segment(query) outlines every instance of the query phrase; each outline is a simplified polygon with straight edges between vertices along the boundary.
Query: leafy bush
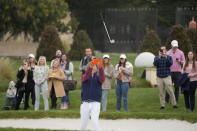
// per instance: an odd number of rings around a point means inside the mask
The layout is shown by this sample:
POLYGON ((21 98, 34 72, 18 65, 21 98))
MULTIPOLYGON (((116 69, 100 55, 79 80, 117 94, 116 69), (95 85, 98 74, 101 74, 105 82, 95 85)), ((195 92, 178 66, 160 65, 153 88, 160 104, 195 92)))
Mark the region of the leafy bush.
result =
POLYGON ((190 40, 191 44, 192 44, 193 50, 191 51, 195 51, 194 52, 197 56, 197 31, 192 29, 188 29, 186 32, 187 35, 190 40))
POLYGON ((0 77, 0 81, 13 80, 14 76, 13 78, 14 74, 14 72, 9 58, 0 58, 0 71, 1 73, 0 77))
POLYGON ((71 45, 71 44, 66 41, 62 41, 62 44, 66 53, 70 51, 71 45))
POLYGON ((181 25, 175 25, 172 27, 172 31, 168 40, 166 43, 167 50, 168 49, 172 48, 171 47, 171 41, 173 40, 177 40, 179 44, 179 49, 181 49, 184 53, 188 53, 191 49, 192 51, 192 45, 190 40, 184 29, 185 28, 181 25))
POLYGON ((51 26, 47 26, 42 34, 41 39, 41 41, 37 50, 37 59, 40 56, 46 56, 47 60, 51 60, 55 58, 55 54, 56 50, 60 49, 61 51, 65 52, 65 50, 58 34, 58 32, 56 28, 57 27, 51 26))
POLYGON ((0 19, 1 17, 0 32, 0 37, 2 38, 6 33, 10 33, 11 35, 15 36, 19 35, 24 32, 26 38, 27 36, 27 39, 29 35, 33 36, 34 40, 37 41, 39 40, 42 32, 45 28, 46 26, 51 24, 55 25, 58 29, 59 31, 63 32, 67 32, 68 28, 66 24, 62 21, 61 20, 65 18, 67 16, 68 10, 68 5, 66 1, 64 0, 0 0, 0 4, 1 6, 0 10, 1 14, 0 19))
POLYGON ((71 16, 71 20, 68 24, 68 26, 72 27, 71 28, 71 32, 74 33, 76 32, 78 28, 79 22, 75 16, 71 16))
POLYGON ((7 90, 9 81, 14 80, 15 74, 13 69, 12 66, 11 62, 9 58, 0 58, 0 74, 1 72, 0 79, 0 92, 3 92, 7 90))
POLYGON ((161 45, 161 43, 160 45, 161 41, 157 34, 154 30, 151 30, 147 32, 146 35, 145 35, 140 47, 140 52, 150 52, 156 55, 158 54, 158 51, 161 45))
POLYGON ((93 44, 91 40, 86 32, 87 31, 81 30, 79 31, 78 31, 74 37, 74 41, 71 47, 71 49, 68 54, 71 59, 74 60, 80 60, 85 54, 85 50, 88 46, 89 47, 93 49, 93 44))

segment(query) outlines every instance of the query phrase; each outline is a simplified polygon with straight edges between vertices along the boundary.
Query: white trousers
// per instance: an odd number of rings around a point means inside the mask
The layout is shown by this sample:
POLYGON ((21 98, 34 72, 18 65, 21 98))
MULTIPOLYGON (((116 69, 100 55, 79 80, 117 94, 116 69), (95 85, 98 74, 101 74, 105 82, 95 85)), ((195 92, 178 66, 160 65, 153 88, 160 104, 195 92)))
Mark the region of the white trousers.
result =
POLYGON ((81 121, 81 131, 85 131, 86 130, 89 118, 91 117, 92 124, 93 126, 93 130, 98 131, 100 130, 99 125, 99 121, 98 123, 100 111, 100 103, 98 102, 83 102, 81 105, 80 109, 81 121))

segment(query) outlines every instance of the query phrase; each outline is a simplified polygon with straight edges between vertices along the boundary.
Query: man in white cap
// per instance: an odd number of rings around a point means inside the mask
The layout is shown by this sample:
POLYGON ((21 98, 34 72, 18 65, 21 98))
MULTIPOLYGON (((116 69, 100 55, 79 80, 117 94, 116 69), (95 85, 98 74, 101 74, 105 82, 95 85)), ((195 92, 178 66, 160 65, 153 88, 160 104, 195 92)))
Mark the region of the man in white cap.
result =
MULTIPOLYGON (((167 55, 172 57, 173 63, 171 67, 170 68, 172 81, 174 84, 175 90, 174 94, 175 94, 176 101, 178 104, 179 91, 179 87, 177 85, 177 80, 179 76, 181 73, 181 69, 183 65, 185 62, 185 57, 183 51, 182 52, 179 48, 178 50, 178 41, 176 40, 172 40, 171 44, 172 48, 167 52, 167 55)), ((165 99, 168 104, 169 101, 169 95, 166 91, 166 97, 165 99)))

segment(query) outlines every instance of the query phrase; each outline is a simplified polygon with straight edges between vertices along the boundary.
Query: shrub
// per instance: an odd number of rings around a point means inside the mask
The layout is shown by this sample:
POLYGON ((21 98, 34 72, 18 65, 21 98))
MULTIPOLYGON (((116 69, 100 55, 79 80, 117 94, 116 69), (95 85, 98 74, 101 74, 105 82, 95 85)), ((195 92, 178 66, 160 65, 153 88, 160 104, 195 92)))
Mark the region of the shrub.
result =
POLYGON ((0 81, 5 81, 3 80, 7 81, 6 80, 10 81, 8 80, 13 80, 14 76, 14 72, 9 58, 0 58, 0 70, 1 74, 0 77, 0 81))
POLYGON ((0 74, 1 72, 0 79, 0 92, 5 92, 7 90, 9 81, 14 80, 15 76, 14 69, 13 71, 12 65, 9 58, 0 58, 0 74))
POLYGON ((65 52, 69 52, 71 47, 71 44, 66 41, 62 41, 62 42, 65 52))
POLYGON ((172 48, 171 47, 171 41, 173 40, 177 40, 179 44, 179 49, 181 49, 184 53, 188 53, 191 49, 192 51, 192 46, 191 42, 189 38, 184 30, 184 27, 181 25, 175 25, 172 27, 172 31, 168 40, 166 43, 167 50, 168 49, 172 48))
POLYGON ((71 44, 71 49, 68 54, 71 59, 74 60, 80 60, 85 54, 85 48, 89 47, 93 49, 93 44, 91 40, 86 32, 87 31, 81 30, 79 31, 78 31, 74 37, 74 41, 72 45, 71 44))
POLYGON ((157 34, 154 30, 151 30, 147 32, 146 35, 145 35, 140 47, 140 52, 150 52, 156 55, 158 54, 158 51, 161 45, 161 43, 160 45, 161 41, 157 34))
POLYGON ((61 41, 57 30, 56 27, 52 26, 47 26, 42 34, 40 43, 37 50, 37 57, 36 55, 37 59, 39 56, 46 56, 47 60, 51 60, 55 58, 55 54, 56 50, 60 49, 63 52, 65 52, 65 50, 61 41))
POLYGON ((72 15, 71 18, 71 20, 68 24, 68 26, 72 27, 71 28, 71 33, 75 33, 77 30, 80 23, 79 22, 76 17, 72 15))
POLYGON ((192 44, 193 50, 192 50, 197 56, 197 31, 192 29, 188 29, 186 32, 187 35, 190 40, 191 44, 192 44))

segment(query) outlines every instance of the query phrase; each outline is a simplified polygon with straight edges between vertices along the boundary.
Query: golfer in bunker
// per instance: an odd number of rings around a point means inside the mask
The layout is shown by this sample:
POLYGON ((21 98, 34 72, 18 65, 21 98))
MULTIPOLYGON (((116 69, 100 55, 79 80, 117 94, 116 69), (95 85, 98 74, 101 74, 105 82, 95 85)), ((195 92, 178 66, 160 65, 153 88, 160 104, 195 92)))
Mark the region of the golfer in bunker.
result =
POLYGON ((82 131, 86 130, 87 124, 88 124, 88 120, 91 116, 91 120, 93 125, 93 130, 97 130, 96 131, 100 130, 98 121, 100 112, 100 107, 102 92, 102 83, 103 83, 105 79, 104 72, 102 65, 102 61, 103 60, 93 59, 90 64, 90 65, 85 73, 82 77, 82 83, 81 100, 82 100, 80 109, 81 121, 81 129, 82 131))

